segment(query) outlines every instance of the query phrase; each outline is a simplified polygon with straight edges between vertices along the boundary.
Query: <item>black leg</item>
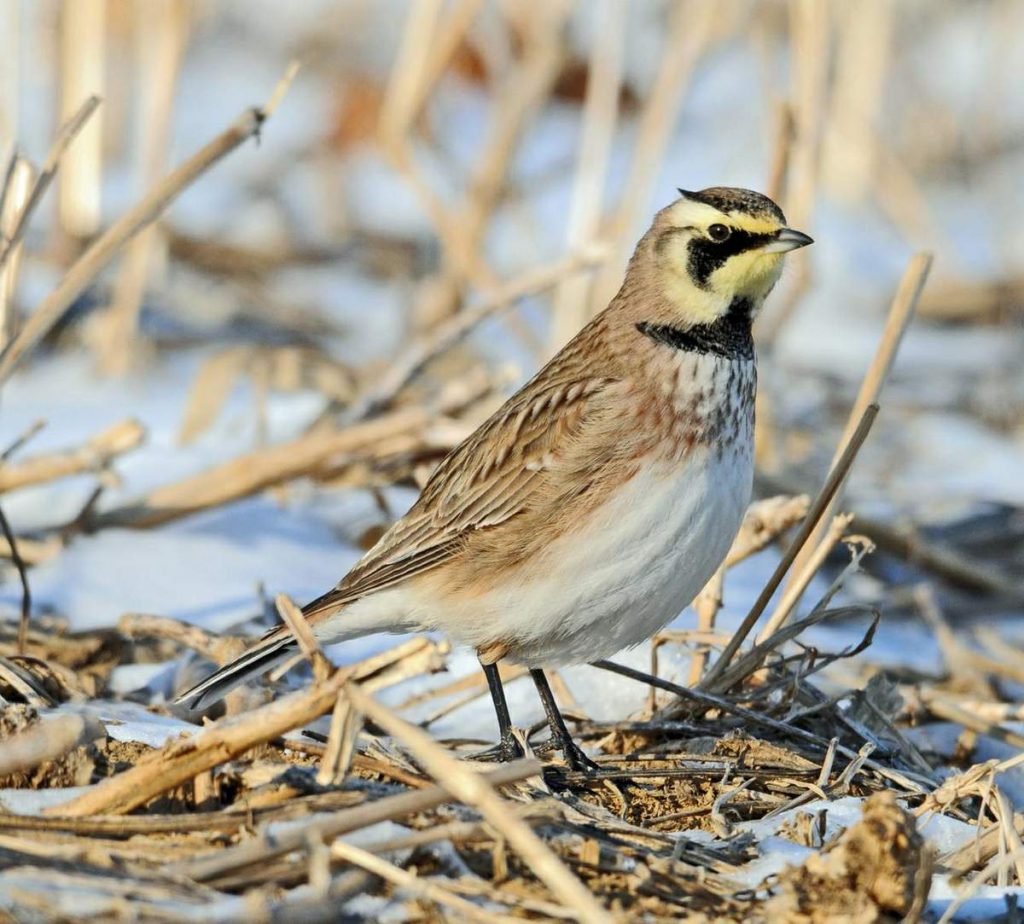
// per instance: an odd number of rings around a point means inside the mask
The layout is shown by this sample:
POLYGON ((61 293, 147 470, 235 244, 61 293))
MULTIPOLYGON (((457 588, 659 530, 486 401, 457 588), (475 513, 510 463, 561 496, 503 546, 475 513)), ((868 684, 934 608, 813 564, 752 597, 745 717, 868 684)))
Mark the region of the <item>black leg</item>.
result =
POLYGON ((512 726, 509 712, 500 675, 496 663, 487 664, 481 663, 488 685, 496 715, 500 734, 499 752, 502 760, 509 761, 524 757, 524 752, 512 733, 512 726))
POLYGON ((563 752, 566 762, 571 769, 587 773, 591 773, 600 769, 598 765, 592 761, 574 741, 559 710, 543 670, 532 668, 530 672, 545 710, 552 737, 563 752))

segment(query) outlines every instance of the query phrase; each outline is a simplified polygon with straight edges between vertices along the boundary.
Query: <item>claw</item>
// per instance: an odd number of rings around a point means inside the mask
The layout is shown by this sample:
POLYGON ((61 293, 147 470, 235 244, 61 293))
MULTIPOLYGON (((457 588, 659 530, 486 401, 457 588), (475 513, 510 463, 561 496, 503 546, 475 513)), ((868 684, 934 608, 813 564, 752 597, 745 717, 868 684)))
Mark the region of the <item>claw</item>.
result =
POLYGON ((497 748, 499 759, 503 762, 511 762, 526 757, 526 753, 514 735, 510 732, 503 735, 497 748))
POLYGON ((602 768, 588 756, 580 747, 570 740, 569 744, 563 744, 562 750, 567 765, 573 770, 589 776, 595 776, 602 768))

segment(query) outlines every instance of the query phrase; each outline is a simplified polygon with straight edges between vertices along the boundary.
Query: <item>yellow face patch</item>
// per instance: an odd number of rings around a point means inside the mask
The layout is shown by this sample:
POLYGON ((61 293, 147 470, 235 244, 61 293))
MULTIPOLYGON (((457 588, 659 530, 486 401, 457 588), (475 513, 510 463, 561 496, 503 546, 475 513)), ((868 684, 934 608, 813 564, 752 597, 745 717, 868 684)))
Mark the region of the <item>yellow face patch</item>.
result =
POLYGON ((757 241, 778 233, 785 225, 770 215, 756 216, 740 212, 724 212, 706 203, 682 198, 663 213, 665 229, 657 240, 656 253, 665 293, 678 308, 683 319, 691 323, 710 323, 727 311, 735 298, 748 299, 755 310, 778 280, 782 266, 781 253, 765 253, 757 241), (718 244, 713 234, 715 224, 727 227, 734 244, 742 240, 751 242, 749 248, 733 252, 728 240, 718 244))
POLYGON ((750 299, 756 304, 763 300, 778 281, 781 274, 783 253, 765 253, 759 250, 751 250, 732 256, 719 268, 712 273, 709 279, 709 287, 724 297, 742 297, 750 299))

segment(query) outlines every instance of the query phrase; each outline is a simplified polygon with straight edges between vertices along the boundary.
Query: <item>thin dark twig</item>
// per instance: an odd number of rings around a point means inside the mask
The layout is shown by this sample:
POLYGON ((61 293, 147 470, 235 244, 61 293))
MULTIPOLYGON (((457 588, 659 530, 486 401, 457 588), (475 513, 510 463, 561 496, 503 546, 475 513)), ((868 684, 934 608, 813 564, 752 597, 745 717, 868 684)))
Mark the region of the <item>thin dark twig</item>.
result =
MULTIPOLYGON (((606 660, 591 662, 592 666, 653 686, 699 703, 705 706, 710 706, 744 719, 749 723, 763 726, 797 738, 822 749, 828 750, 830 742, 817 734, 736 704, 722 697, 682 686, 644 672, 606 660)), ((874 761, 866 760, 864 765, 894 781, 899 777, 899 782, 911 791, 921 793, 926 791, 919 782, 912 779, 910 771, 895 771, 874 761)), ((851 758, 858 757, 857 752, 841 744, 836 747, 837 752, 851 758)), ((922 779, 929 787, 934 786, 934 781, 915 773, 918 779, 922 779)))
POLYGON ((703 690, 712 690, 765 609, 791 566, 844 481, 861 446, 866 438, 877 415, 880 406, 873 403, 866 407, 859 423, 832 469, 793 541, 751 609, 726 646, 721 655, 700 684, 703 690))
MULTIPOLYGON (((760 669, 770 655, 776 652, 786 643, 795 640, 807 629, 822 622, 846 618, 859 614, 878 614, 873 608, 858 604, 850 606, 840 607, 833 609, 818 609, 802 619, 784 626, 767 639, 755 645, 718 677, 719 692, 735 688, 760 669)), ((839 657, 847 657, 840 652, 839 657)))
POLYGON ((10 547, 11 559, 18 573, 22 588, 21 611, 17 643, 19 655, 25 655, 31 611, 31 593, 25 564, 20 554, 15 536, 1 507, 0 509, 0 527, 10 547))
POLYGON ((37 434, 46 426, 46 420, 37 420, 10 444, 0 455, 0 462, 7 462, 18 452, 37 434))

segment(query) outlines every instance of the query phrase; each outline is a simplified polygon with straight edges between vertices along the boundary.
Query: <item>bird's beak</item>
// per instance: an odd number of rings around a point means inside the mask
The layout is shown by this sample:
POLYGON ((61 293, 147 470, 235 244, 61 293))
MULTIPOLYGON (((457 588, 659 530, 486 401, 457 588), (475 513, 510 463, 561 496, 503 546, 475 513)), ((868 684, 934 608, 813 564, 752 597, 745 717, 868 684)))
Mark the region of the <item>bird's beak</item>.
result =
POLYGON ((803 247, 813 243, 813 238, 797 230, 789 228, 784 228, 777 233, 774 239, 762 248, 762 253, 783 253, 803 247))

